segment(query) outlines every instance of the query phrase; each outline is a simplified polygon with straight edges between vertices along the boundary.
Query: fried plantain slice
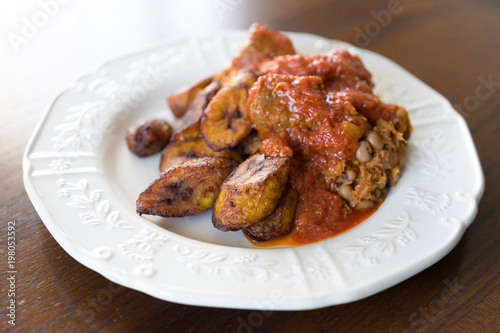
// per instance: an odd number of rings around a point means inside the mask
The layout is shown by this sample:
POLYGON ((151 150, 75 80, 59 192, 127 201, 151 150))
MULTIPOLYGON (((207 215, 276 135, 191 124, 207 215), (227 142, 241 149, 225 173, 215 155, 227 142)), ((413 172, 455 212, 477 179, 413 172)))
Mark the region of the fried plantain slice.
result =
POLYGON ((197 94, 200 91, 210 84, 212 82, 212 78, 210 77, 201 80, 196 83, 192 86, 188 87, 184 87, 176 91, 167 98, 167 102, 173 114, 177 117, 182 117, 187 110, 197 94))
POLYGON ((256 241, 265 241, 275 237, 286 235, 293 230, 295 214, 299 197, 298 190, 291 188, 285 191, 280 201, 274 211, 267 217, 255 224, 249 227, 243 229, 246 235, 256 241))
POLYGON ((236 161, 230 159, 219 157, 204 157, 189 160, 171 168, 162 173, 159 179, 153 182, 145 191, 141 193, 136 203, 136 211, 140 214, 144 214, 155 215, 165 217, 181 217, 199 213, 212 207, 220 191, 220 187, 226 178, 237 165, 236 161))
POLYGON ((267 158, 262 154, 255 154, 243 162, 239 167, 235 169, 222 185, 220 193, 215 203, 212 218, 212 222, 217 229, 224 231, 233 231, 248 227, 260 221, 273 212, 279 201, 288 179, 291 157, 283 157, 267 158))
POLYGON ((243 161, 240 155, 235 149, 227 149, 215 152, 210 148, 202 138, 190 141, 180 141, 172 142, 166 146, 162 153, 160 164, 160 171, 164 171, 170 167, 191 158, 198 157, 211 157, 209 156, 230 158, 239 162, 243 161))
POLYGON ((171 158, 163 158, 164 155, 162 155, 162 158, 160 162, 160 172, 163 172, 172 167, 196 158, 191 153, 190 155, 180 156, 175 156, 171 158))
POLYGON ((197 93, 194 99, 187 110, 181 118, 174 126, 172 132, 171 141, 187 141, 199 138, 201 134, 200 127, 200 122, 205 108, 220 88, 220 83, 215 80, 197 93))
POLYGON ((242 86, 248 89, 254 84, 258 77, 254 72, 250 70, 245 68, 241 69, 237 69, 227 68, 219 74, 214 76, 219 80, 223 86, 242 86))
POLYGON ((253 155, 259 151, 262 141, 257 131, 253 130, 252 131, 236 148, 239 154, 244 158, 246 158, 252 155, 253 155))
POLYGON ((155 119, 153 120, 148 120, 141 124, 136 124, 129 128, 125 138, 128 149, 137 156, 142 157, 148 156, 160 152, 169 142, 172 129, 170 125, 166 121, 155 119))
POLYGON ((246 88, 241 86, 223 86, 217 93, 205 109, 201 122, 201 130, 202 136, 210 147, 215 151, 219 151, 223 149, 236 147, 241 142, 248 136, 252 129, 250 120, 247 113, 246 104, 248 96, 248 92, 246 88))

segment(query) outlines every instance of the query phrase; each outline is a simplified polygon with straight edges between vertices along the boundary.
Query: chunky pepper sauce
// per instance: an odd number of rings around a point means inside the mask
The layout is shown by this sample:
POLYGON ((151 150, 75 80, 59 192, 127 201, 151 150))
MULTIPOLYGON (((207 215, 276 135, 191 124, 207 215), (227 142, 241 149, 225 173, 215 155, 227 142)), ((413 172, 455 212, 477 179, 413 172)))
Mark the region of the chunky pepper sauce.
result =
POLYGON ((360 222, 360 214, 353 214, 345 207, 345 203, 339 195, 331 191, 333 184, 327 175, 339 173, 334 169, 343 166, 343 161, 353 159, 359 144, 358 140, 365 131, 365 122, 353 107, 327 101, 321 78, 317 76, 292 76, 276 74, 270 74, 260 78, 250 92, 250 110, 255 129, 264 140, 260 151, 267 156, 271 156, 290 147, 293 152, 292 166, 289 181, 300 193, 300 198, 296 213, 294 228, 290 238, 300 243, 308 243, 333 236, 360 222), (269 138, 282 138, 270 142, 269 138))
POLYGON ((399 141, 403 141, 401 134, 395 141, 390 138, 396 133, 393 125, 388 123, 400 107, 383 103, 371 94, 371 76, 364 68, 359 59, 344 51, 335 51, 330 54, 310 57, 298 55, 279 57, 263 66, 269 74, 261 76, 249 91, 248 108, 253 125, 263 140, 260 151, 267 156, 288 155, 293 156, 289 180, 289 185, 298 190, 300 197, 295 216, 294 228, 290 234, 258 245, 288 245, 309 243, 334 236, 360 223, 376 210, 385 197, 387 180, 386 173, 393 169, 399 172, 397 157, 399 141), (379 152, 359 152, 362 139, 370 150, 374 148, 365 141, 376 135, 384 148, 379 148, 379 152), (342 188, 342 177, 346 178, 346 172, 354 173, 358 178, 351 181, 347 187, 352 193, 346 192, 346 185, 342 188), (390 127, 383 139, 371 129, 376 124, 381 128, 390 127), (396 162, 387 162, 386 155, 396 162), (365 161, 367 153, 370 161, 365 161), (380 118, 383 123, 376 123, 380 118))

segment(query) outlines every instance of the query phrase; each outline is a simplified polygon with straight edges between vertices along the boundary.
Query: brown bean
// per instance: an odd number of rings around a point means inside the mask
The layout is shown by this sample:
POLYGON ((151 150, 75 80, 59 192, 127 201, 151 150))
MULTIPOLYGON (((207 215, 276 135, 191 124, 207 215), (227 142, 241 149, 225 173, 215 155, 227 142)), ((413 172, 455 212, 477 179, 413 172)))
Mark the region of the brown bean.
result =
POLYGON ((367 200, 361 200, 356 206, 357 209, 365 209, 372 208, 374 204, 373 201, 367 200))
POLYGON ((398 174, 394 174, 390 180, 390 184, 393 186, 397 184, 397 183, 400 179, 401 177, 401 173, 396 173, 398 174))
POLYGON ((343 185, 338 188, 338 192, 340 196, 349 201, 350 201, 354 198, 353 197, 352 193, 353 189, 351 185, 343 185))
POLYGON ((394 127, 399 128, 396 126, 402 122, 405 123, 405 122, 408 117, 408 113, 406 109, 402 108, 398 108, 394 114, 394 116, 392 120, 394 127))
POLYGON ((347 180, 351 182, 353 182, 356 178, 357 175, 355 171, 349 169, 345 171, 345 172, 347 176, 347 180))
POLYGON ((371 155, 371 148, 367 141, 361 141, 359 146, 356 152, 356 157, 359 162, 364 163, 365 163, 371 160, 372 156, 371 155))
POLYGON ((383 177, 380 181, 378 185, 379 190, 380 189, 384 189, 386 187, 387 183, 387 178, 385 177, 383 177))
POLYGON ((396 112, 395 111, 395 116, 398 118, 406 118, 408 113, 406 109, 402 108, 398 108, 396 112))
POLYGON ((383 143, 380 137, 376 132, 372 131, 370 131, 367 136, 367 139, 368 141, 372 146, 374 148, 377 150, 381 150, 383 147, 383 143))
POLYGON ((382 162, 385 169, 388 170, 392 169, 396 164, 397 162, 397 156, 396 152, 390 150, 388 151, 383 151, 381 155, 382 159, 382 162))

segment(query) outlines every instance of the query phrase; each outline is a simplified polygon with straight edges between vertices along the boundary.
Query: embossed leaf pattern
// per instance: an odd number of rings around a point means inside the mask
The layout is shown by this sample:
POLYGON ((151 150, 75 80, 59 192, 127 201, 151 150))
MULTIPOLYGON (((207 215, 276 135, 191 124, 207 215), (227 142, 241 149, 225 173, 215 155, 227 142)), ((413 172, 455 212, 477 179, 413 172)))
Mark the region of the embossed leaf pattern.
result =
POLYGON ((398 244, 403 246, 417 239, 417 235, 410 225, 415 223, 408 212, 404 211, 395 219, 387 223, 381 228, 376 231, 370 236, 362 236, 357 239, 363 245, 354 245, 343 247, 341 252, 351 256, 351 260, 349 264, 352 267, 356 267, 362 264, 371 265, 378 265, 381 260, 380 255, 390 256, 394 254, 398 244))
POLYGON ((71 164, 69 160, 62 158, 64 159, 55 159, 50 162, 49 165, 53 170, 66 170, 70 168, 71 164))
POLYGON ((318 266, 310 267, 308 269, 308 276, 312 277, 314 279, 325 279, 331 275, 331 271, 330 268, 327 267, 322 265, 316 265, 318 266))
POLYGON ((72 200, 66 204, 72 207, 85 210, 86 211, 77 215, 82 218, 84 224, 95 225, 99 225, 103 224, 107 225, 110 230, 114 230, 115 228, 126 229, 133 229, 134 227, 128 222, 120 219, 120 215, 118 211, 112 211, 110 201, 102 199, 102 190, 95 190, 89 191, 89 185, 88 180, 84 178, 75 183, 69 182, 63 178, 59 178, 56 183, 61 189, 56 192, 61 197, 67 197, 72 200))
POLYGON ((347 246, 343 248, 342 247, 342 252, 346 254, 349 254, 354 255, 366 248, 365 246, 359 245, 350 245, 352 246, 347 246))
POLYGON ((377 238, 372 236, 363 236, 359 238, 359 241, 362 243, 367 244, 371 244, 377 241, 377 238))
POLYGON ((80 217, 84 219, 84 224, 90 224, 94 225, 102 223, 101 222, 101 221, 95 214, 88 212, 83 213, 79 214, 80 217))
POLYGON ((394 244, 392 240, 384 240, 386 241, 381 241, 374 244, 374 252, 377 253, 382 253, 388 255, 390 255, 394 253, 394 244))
POLYGON ((448 137, 441 129, 436 129, 428 138, 414 142, 415 147, 417 148, 410 156, 409 163, 419 170, 423 174, 422 179, 424 182, 439 181, 443 180, 453 172, 450 161, 450 155, 453 151, 453 148, 451 148, 446 145, 448 137))
POLYGON ((134 236, 118 246, 124 254, 133 259, 138 260, 153 260, 155 255, 164 245, 164 244, 171 239, 147 228, 143 228, 136 234, 134 236))
POLYGON ((103 97, 107 99, 114 100, 122 102, 130 93, 130 89, 117 81, 112 79, 108 76, 103 76, 105 77, 100 77, 91 82, 87 87, 88 91, 93 93, 96 95, 103 97))
POLYGON ((396 241, 402 245, 404 245, 408 244, 408 243, 416 240, 418 238, 414 230, 410 228, 406 228, 401 234, 396 237, 396 241))
POLYGON ((248 279, 254 279, 262 281, 267 281, 277 274, 272 267, 277 266, 277 261, 271 260, 259 260, 258 255, 247 255, 235 257, 225 253, 213 252, 205 250, 193 250, 188 247, 182 247, 175 245, 173 248, 178 255, 177 259, 181 262, 185 263, 187 268, 194 273, 199 274, 205 271, 211 274, 219 275, 223 272, 228 272, 237 279, 241 281, 248 279))
POLYGON ((52 139, 53 149, 59 152, 68 152, 63 158, 59 157, 49 163, 50 168, 57 173, 73 168, 81 162, 81 158, 86 154, 93 153, 96 146, 101 142, 103 137, 112 125, 113 119, 117 114, 124 113, 137 106, 140 101, 147 97, 149 91, 157 87, 170 72, 174 68, 186 62, 189 51, 187 48, 175 48, 171 47, 161 52, 155 52, 142 59, 132 62, 129 67, 129 71, 124 74, 125 80, 121 79, 116 80, 110 76, 110 71, 105 67, 94 73, 95 78, 87 84, 79 82, 78 92, 87 92, 93 94, 97 100, 89 101, 82 104, 69 107, 64 115, 63 122, 55 126, 54 130, 56 134, 52 139))
POLYGON ((77 208, 82 208, 84 209, 88 207, 90 203, 90 200, 87 200, 87 198, 83 196, 75 195, 73 195, 72 197, 71 195, 72 201, 68 203, 68 205, 77 208))
POLYGON ((107 217, 111 209, 111 207, 108 200, 104 200, 100 202, 99 202, 97 206, 97 211, 99 216, 103 217, 107 217))
POLYGON ((96 202, 100 200, 102 195, 102 191, 100 190, 93 190, 92 192, 91 190, 89 197, 91 201, 96 202))
POLYGON ((291 274, 291 276, 296 277, 302 280, 311 279, 320 280, 328 278, 332 273, 331 269, 327 266, 321 264, 317 259, 313 257, 309 257, 302 261, 301 261, 300 265, 293 267, 291 274))
POLYGON ((275 265, 275 263, 269 261, 267 262, 262 262, 258 264, 253 264, 255 263, 250 264, 236 265, 229 268, 231 272, 238 280, 243 281, 249 278, 254 278, 260 281, 265 281, 269 280, 274 272, 271 267, 275 265))
POLYGON ((56 126, 54 130, 58 134, 51 139, 54 142, 53 147, 56 151, 91 151, 92 147, 100 140, 100 133, 97 129, 97 125, 95 116, 105 108, 105 104, 102 100, 96 102, 86 102, 81 105, 70 107, 68 110, 68 114, 65 118, 65 122, 56 126))
POLYGON ((129 65, 129 72, 125 73, 124 78, 130 84, 141 86, 147 88, 155 85, 161 81, 165 76, 169 74, 172 69, 187 62, 187 56, 190 51, 186 48, 169 48, 161 52, 154 52, 146 58, 135 61, 129 65))
POLYGON ((376 82, 375 91, 376 95, 386 102, 391 103, 402 105, 409 105, 415 102, 413 96, 407 88, 402 85, 395 85, 392 77, 389 76, 384 73, 379 73, 376 68, 372 69, 372 73, 374 82, 376 82))
POLYGON ((416 206, 420 206, 434 213, 439 213, 445 211, 449 207, 451 203, 451 199, 449 195, 445 193, 441 193, 426 191, 415 187, 411 187, 408 191, 406 198, 409 203, 416 206))
POLYGON ((397 220, 386 223, 385 227, 380 229, 371 236, 378 240, 383 239, 393 239, 398 235, 400 234, 402 227, 404 227, 404 222, 400 220, 397 220))
POLYGON ((202 263, 210 264, 211 263, 222 262, 227 259, 227 255, 223 254, 211 253, 204 251, 202 251, 198 250, 193 252, 187 255, 192 259, 198 261, 202 263))

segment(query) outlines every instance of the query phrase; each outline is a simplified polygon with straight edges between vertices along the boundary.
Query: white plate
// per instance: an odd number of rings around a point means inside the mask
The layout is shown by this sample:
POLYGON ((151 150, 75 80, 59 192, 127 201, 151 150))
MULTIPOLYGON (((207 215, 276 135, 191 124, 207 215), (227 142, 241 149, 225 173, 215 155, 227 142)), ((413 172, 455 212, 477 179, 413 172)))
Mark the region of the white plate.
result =
POLYGON ((170 42, 155 48, 113 60, 75 82, 55 99, 36 130, 25 152, 23 163, 25 188, 38 213, 52 235, 66 251, 78 261, 115 282, 165 300, 194 305, 265 310, 293 310, 318 308, 358 300, 395 285, 428 267, 446 255, 457 243, 475 215, 484 185, 482 170, 466 123, 443 97, 388 59, 345 43, 307 34, 289 33, 299 53, 314 54, 336 48, 344 48, 359 55, 373 75, 377 94, 386 102, 397 103, 407 107, 414 127, 405 164, 404 176, 375 214, 355 228, 331 239, 300 247, 254 248, 240 232, 224 233, 213 228, 209 212, 182 219, 162 219, 136 215, 135 199, 158 174, 158 155, 142 159, 137 158, 127 151, 124 141, 125 129, 139 119, 160 117, 175 121, 166 107, 165 98, 174 90, 220 70, 237 51, 247 35, 247 31, 223 31, 170 42))

